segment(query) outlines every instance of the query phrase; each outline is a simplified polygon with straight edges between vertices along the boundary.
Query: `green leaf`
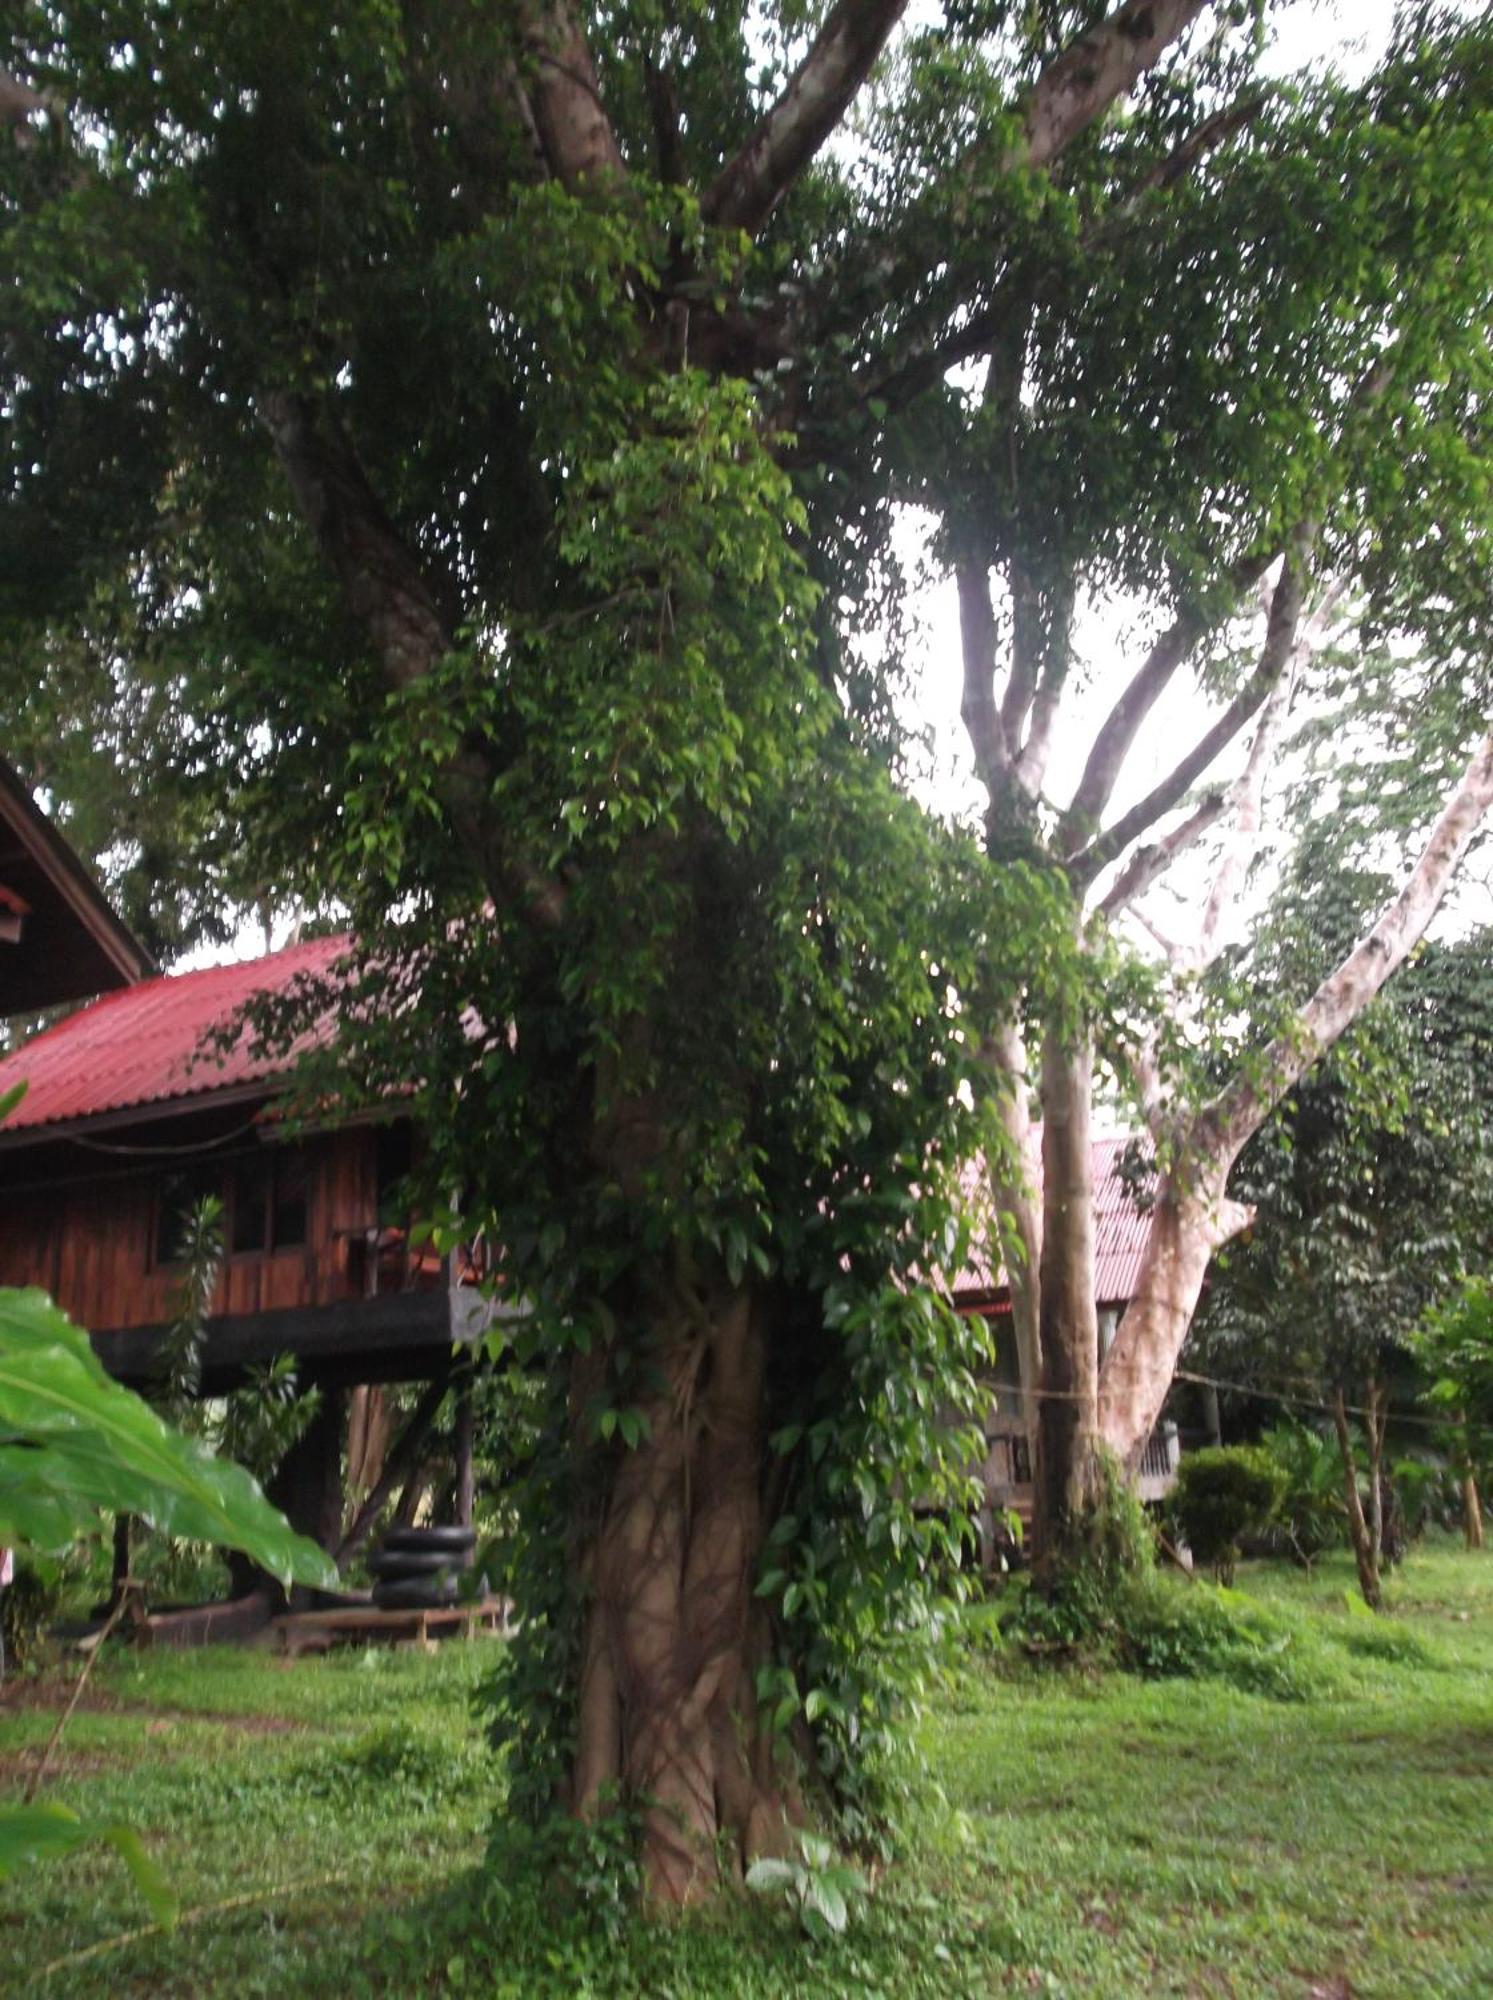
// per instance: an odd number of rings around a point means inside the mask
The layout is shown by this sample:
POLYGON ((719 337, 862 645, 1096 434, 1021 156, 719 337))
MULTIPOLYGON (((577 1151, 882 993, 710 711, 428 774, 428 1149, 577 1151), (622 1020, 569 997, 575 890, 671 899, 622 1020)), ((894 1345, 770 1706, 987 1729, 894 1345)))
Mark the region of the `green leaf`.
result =
POLYGON ((779 1858, 763 1857, 752 1863, 745 1876, 746 1888, 758 1893, 768 1893, 789 1888, 796 1883, 798 1871, 793 1864, 779 1858))
POLYGON ((175 1923, 179 1903, 133 1828, 118 1822, 84 1819, 64 1804, 50 1803, 0 1807, 0 1882, 21 1865, 57 1862, 84 1845, 103 1841, 117 1851, 156 1922, 168 1928, 175 1923))
POLYGON ((837 1885, 825 1876, 815 1876, 810 1879, 805 1896, 806 1911, 817 1913, 832 1932, 837 1935, 844 1932, 848 1919, 848 1907, 844 1896, 837 1885))
POLYGON ((0 1290, 0 1541, 57 1547, 65 1521, 78 1533, 91 1526, 97 1509, 137 1513, 167 1533, 240 1550, 283 1583, 335 1588, 336 1568, 318 1546, 295 1533, 248 1473, 172 1429, 147 1403, 108 1376, 87 1339, 40 1290, 0 1290))

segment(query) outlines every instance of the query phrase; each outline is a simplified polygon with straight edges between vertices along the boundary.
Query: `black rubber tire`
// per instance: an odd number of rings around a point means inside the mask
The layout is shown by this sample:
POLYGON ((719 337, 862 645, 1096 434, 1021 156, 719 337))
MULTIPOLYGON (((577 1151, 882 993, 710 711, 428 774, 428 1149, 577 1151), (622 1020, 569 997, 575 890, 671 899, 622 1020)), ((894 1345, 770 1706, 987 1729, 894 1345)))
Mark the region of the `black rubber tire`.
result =
POLYGON ((384 1580, 405 1580, 420 1577, 436 1577, 452 1573, 464 1566, 464 1557, 438 1551, 419 1552, 396 1550, 379 1550, 369 1558, 368 1567, 373 1578, 384 1580))
POLYGON ((379 1582, 372 1591, 375 1608, 397 1610, 443 1609, 457 1602, 457 1580, 453 1574, 437 1577, 420 1577, 379 1582))
POLYGON ((467 1554, 475 1548, 477 1536, 474 1529, 452 1525, 427 1527, 392 1529, 382 1537, 381 1546, 389 1552, 422 1553, 440 1551, 450 1555, 467 1554))

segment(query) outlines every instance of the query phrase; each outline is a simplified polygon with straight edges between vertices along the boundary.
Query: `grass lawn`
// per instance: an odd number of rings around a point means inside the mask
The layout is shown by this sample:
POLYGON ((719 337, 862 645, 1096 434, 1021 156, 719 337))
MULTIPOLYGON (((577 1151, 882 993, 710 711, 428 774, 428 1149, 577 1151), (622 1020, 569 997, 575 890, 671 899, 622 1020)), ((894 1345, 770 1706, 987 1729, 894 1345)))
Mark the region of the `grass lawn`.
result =
MULTIPOLYGON (((781 1907, 750 1898, 688 1923, 591 1927, 560 1913, 529 1876, 498 1864, 480 1897, 472 1887, 493 1802, 493 1775, 466 1708, 491 1646, 453 1644, 433 1658, 371 1651, 288 1665, 226 1650, 106 1661, 69 1730, 48 1794, 141 1825, 189 1913, 175 1934, 139 1933, 145 1919, 116 1860, 101 1853, 13 1876, 0 1893, 0 1992, 69 1995, 649 1994, 702 1996, 1079 1994, 1118 1995, 1485 1996, 1493 1993, 1493 1560, 1442 1547, 1413 1555, 1390 1587, 1391 1616, 1376 1622, 1347 1612, 1348 1562, 1325 1563, 1310 1581, 1278 1567, 1245 1567, 1240 1585, 1280 1611, 1297 1699, 1244 1691, 1228 1682, 1068 1674, 977 1656, 951 1673, 924 1732, 934 1785, 910 1830, 906 1853, 834 1945, 809 1944, 781 1907)), ((0 1698, 0 1798, 15 1797, 56 1713, 58 1687, 21 1683, 0 1698)))

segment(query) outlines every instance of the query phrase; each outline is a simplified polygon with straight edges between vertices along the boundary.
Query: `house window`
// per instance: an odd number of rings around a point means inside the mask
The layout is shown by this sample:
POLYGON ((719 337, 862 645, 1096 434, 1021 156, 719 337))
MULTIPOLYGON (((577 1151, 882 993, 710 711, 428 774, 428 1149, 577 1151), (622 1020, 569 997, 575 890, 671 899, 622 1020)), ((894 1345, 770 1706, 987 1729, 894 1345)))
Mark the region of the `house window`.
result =
POLYGON ((230 1222, 229 1239, 233 1255, 261 1255, 304 1246, 307 1240, 308 1168, 303 1150, 274 1148, 243 1156, 230 1163, 227 1205, 230 1222))
POLYGON ((194 1214, 204 1198, 222 1196, 222 1177, 220 1168, 195 1165, 174 1170, 164 1177, 157 1194, 153 1250, 153 1262, 158 1268, 184 1261, 194 1214))
POLYGON ((234 1162, 231 1168, 227 1207, 230 1220, 229 1244, 233 1256, 262 1253, 269 1247, 272 1169, 269 1156, 252 1155, 234 1162))
POLYGON ((192 1215, 205 1195, 222 1200, 224 1241, 230 1256, 263 1256, 307 1244, 309 1174, 305 1152, 299 1148, 266 1149, 228 1160, 173 1171, 164 1178, 158 1191, 153 1260, 158 1268, 182 1262, 192 1215))

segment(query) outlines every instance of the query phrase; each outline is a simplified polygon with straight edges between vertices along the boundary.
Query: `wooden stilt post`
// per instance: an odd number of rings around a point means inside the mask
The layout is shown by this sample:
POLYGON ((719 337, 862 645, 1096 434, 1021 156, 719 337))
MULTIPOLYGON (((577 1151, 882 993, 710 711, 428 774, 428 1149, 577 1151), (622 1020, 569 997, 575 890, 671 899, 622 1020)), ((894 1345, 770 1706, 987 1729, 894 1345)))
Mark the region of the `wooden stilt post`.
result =
POLYGON ((456 1491, 455 1500, 455 1517, 457 1526, 472 1527, 474 1511, 474 1375, 471 1369, 462 1372, 458 1388, 455 1421, 456 1491))

